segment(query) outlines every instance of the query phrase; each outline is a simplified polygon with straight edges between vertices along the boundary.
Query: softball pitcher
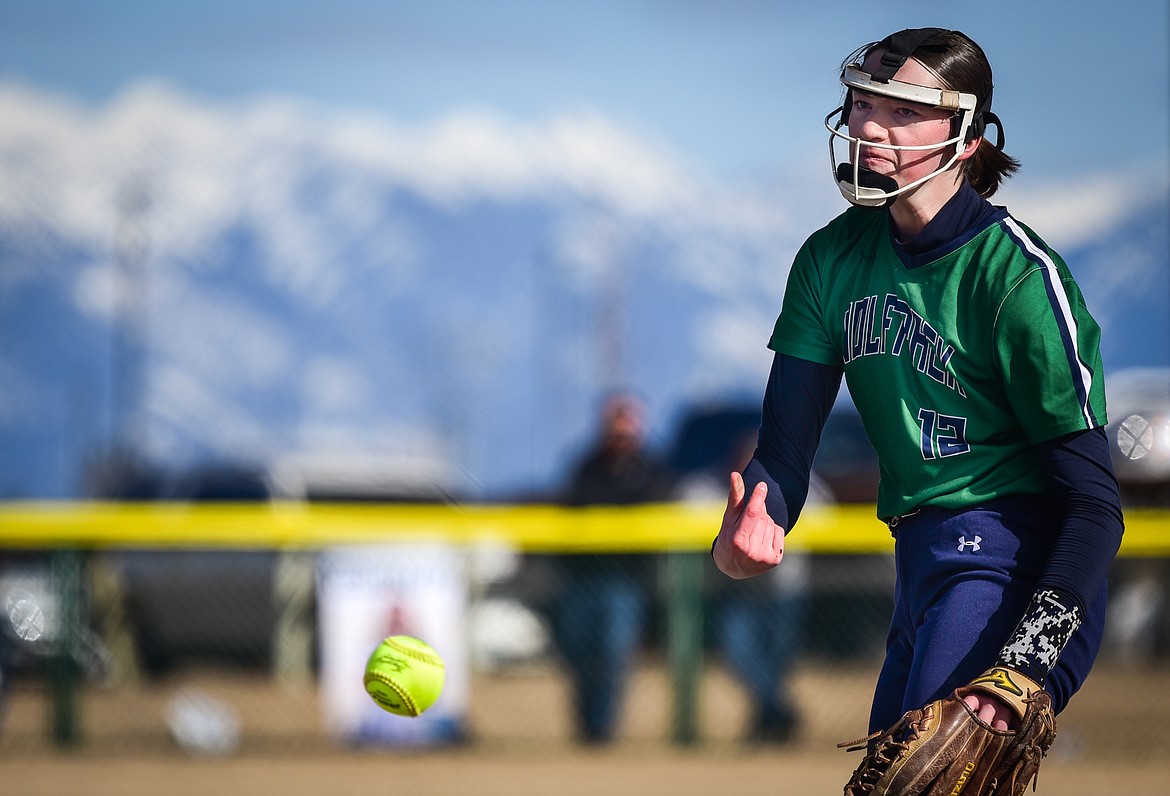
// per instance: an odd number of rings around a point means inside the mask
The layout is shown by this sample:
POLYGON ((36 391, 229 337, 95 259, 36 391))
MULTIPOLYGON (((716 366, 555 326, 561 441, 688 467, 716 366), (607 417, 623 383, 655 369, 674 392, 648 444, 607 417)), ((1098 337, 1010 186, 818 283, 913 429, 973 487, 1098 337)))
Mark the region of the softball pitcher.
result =
POLYGON ((711 551, 717 566, 732 578, 752 577, 781 563, 785 535, 799 517, 822 427, 844 378, 881 462, 877 510, 895 538, 896 600, 870 715, 870 736, 857 744, 869 750, 844 793, 965 793, 1021 793, 1054 736, 1054 718, 1087 678, 1101 643, 1106 604, 1106 573, 1122 540, 1123 518, 1103 427, 1107 421, 1098 329, 1065 263, 1031 229, 988 200, 1020 164, 1003 151, 1003 126, 992 110, 992 70, 981 47, 961 32, 926 27, 902 31, 856 50, 843 64, 844 103, 826 118, 834 182, 852 206, 808 238, 795 259, 769 346, 774 353, 756 454, 742 473, 731 473, 727 510, 711 551), (930 755, 936 767, 927 772, 919 757, 930 755))

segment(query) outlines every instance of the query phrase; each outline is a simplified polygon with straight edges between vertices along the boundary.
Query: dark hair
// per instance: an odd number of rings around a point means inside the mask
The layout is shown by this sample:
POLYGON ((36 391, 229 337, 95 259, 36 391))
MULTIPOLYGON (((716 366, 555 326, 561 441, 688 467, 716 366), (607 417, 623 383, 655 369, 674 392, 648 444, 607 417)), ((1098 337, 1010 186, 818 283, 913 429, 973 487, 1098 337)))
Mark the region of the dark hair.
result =
MULTIPOLYGON (((1003 181, 1019 171, 1020 161, 1002 151, 1003 131, 999 118, 990 111, 993 91, 993 76, 989 60, 980 46, 966 35, 958 31, 940 29, 920 43, 911 56, 937 75, 946 89, 975 94, 977 101, 976 117, 972 126, 982 139, 974 155, 960 164, 960 172, 983 197, 992 197, 1003 181), (986 127, 989 122, 997 127, 998 144, 993 144, 986 138, 986 127)), ((861 62, 875 50, 884 49, 886 40, 867 45, 855 51, 845 63, 861 62)))

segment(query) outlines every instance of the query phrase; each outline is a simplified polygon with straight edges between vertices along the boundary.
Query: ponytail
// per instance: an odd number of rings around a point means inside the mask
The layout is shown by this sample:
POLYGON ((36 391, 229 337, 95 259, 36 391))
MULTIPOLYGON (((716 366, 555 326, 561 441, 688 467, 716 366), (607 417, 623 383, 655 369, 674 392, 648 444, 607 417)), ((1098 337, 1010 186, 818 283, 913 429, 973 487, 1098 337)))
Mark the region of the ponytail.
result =
POLYGON ((1003 181, 1015 174, 1020 168, 1020 162, 994 145, 984 137, 982 138, 974 155, 961 163, 961 172, 970 185, 984 198, 990 198, 998 189, 1003 181))

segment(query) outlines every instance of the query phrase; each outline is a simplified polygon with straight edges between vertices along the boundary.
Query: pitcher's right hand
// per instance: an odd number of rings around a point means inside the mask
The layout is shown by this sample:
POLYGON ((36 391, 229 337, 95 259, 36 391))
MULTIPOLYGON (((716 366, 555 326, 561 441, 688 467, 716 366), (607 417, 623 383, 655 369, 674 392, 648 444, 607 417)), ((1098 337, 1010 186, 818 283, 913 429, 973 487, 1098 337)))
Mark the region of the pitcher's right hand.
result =
POLYGON ((712 549, 712 556, 718 568, 731 578, 742 579, 761 574, 775 567, 782 560, 785 531, 771 519, 766 509, 767 484, 763 482, 757 484, 750 497, 745 501, 745 486, 741 473, 732 472, 727 503, 720 530, 712 549))

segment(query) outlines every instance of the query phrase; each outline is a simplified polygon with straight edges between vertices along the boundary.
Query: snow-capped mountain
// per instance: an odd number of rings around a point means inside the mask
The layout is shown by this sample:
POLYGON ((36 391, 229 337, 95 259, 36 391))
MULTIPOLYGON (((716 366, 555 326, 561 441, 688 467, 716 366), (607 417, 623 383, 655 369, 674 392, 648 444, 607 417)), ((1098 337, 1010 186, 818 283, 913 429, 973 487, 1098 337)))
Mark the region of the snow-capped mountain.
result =
MULTIPOLYGON (((642 134, 595 115, 575 114, 523 126, 481 111, 456 113, 425 128, 405 129, 383 116, 317 108, 284 99, 214 105, 161 85, 142 85, 102 107, 83 107, 25 85, 0 87, 0 497, 68 497, 82 493, 82 466, 121 439, 154 461, 176 465, 211 457, 267 460, 293 452, 410 455, 428 451, 456 464, 487 496, 551 486, 562 477, 565 455, 589 436, 599 394, 612 386, 633 388, 646 397, 661 436, 688 402, 761 390, 770 357, 765 347, 792 257, 805 235, 842 209, 819 153, 767 187, 722 185, 642 134)), ((1115 194, 1116 186, 1138 184, 1122 174, 1057 210, 1039 188, 1008 205, 1064 253, 1104 326, 1107 367, 1169 363, 1166 181, 1115 194)))

